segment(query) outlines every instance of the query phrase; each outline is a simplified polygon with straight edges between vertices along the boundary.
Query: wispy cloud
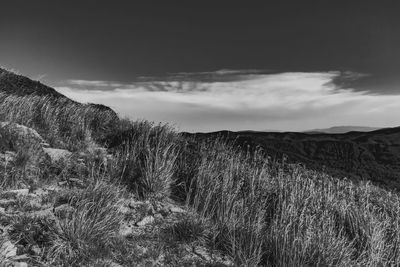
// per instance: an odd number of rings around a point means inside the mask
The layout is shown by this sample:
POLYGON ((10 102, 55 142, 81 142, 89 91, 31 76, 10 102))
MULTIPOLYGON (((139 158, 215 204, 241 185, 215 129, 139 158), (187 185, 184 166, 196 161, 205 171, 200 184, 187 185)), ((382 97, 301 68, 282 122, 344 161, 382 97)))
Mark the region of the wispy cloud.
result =
POLYGON ((115 82, 105 81, 86 80, 68 80, 64 82, 69 85, 81 86, 92 87, 115 87, 124 86, 124 84, 115 82))
POLYGON ((160 77, 146 80, 140 79, 131 83, 124 83, 101 81, 68 81, 57 89, 62 93, 76 100, 83 102, 95 102, 111 106, 122 114, 134 118, 145 118, 157 121, 167 121, 178 124, 182 130, 205 131, 224 129, 256 129, 260 130, 270 128, 285 130, 300 130, 337 125, 361 125, 384 126, 400 124, 400 120, 396 114, 400 114, 400 95, 376 95, 343 87, 349 81, 361 78, 364 74, 349 72, 322 72, 304 73, 300 72, 268 74, 264 71, 241 71, 221 70, 213 73, 187 73, 173 74, 163 79, 160 77), (182 76, 189 77, 196 77, 196 79, 181 79, 182 76), (224 79, 211 79, 216 76, 224 76, 224 79))

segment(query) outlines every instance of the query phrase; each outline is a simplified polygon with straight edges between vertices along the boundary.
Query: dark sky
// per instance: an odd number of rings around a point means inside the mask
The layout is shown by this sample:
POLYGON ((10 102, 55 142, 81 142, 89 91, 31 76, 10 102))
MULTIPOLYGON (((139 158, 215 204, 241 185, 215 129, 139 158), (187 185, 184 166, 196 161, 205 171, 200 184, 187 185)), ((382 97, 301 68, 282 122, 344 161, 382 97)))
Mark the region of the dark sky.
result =
POLYGON ((339 0, 247 1, 187 1, 127 1, 70 0, 66 1, 44 0, 29 1, 10 0, 0 3, 0 64, 32 77, 39 77, 54 86, 65 80, 99 80, 129 83, 139 76, 162 76, 179 72, 209 72, 222 69, 237 70, 268 70, 272 73, 294 72, 348 71, 370 75, 352 82, 352 88, 383 94, 400 94, 400 1, 339 0))
POLYGON ((47 73, 50 79, 71 78, 117 80, 131 81, 133 75, 155 75, 171 72, 183 72, 208 71, 222 69, 269 69, 279 71, 304 71, 347 70, 396 76, 400 67, 400 1, 328 1, 324 0, 310 1, 214 1, 97 1, 62 1, 46 0, 30 1, 10 0, 1 2, 0 31, 0 59, 2 63, 33 74, 47 73))

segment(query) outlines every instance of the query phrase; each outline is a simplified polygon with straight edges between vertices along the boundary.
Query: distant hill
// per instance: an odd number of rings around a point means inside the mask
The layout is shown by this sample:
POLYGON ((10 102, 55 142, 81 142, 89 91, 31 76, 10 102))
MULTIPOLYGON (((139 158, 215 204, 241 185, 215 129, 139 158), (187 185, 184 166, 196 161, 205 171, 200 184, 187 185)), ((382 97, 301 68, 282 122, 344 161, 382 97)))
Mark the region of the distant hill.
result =
POLYGON ((354 180, 364 179, 369 180, 384 187, 400 189, 400 127, 377 130, 370 132, 351 132, 343 134, 332 134, 316 133, 312 134, 291 132, 276 133, 262 132, 251 132, 247 131, 239 132, 224 131, 211 133, 184 134, 200 139, 220 136, 229 140, 234 141, 245 149, 253 149, 257 147, 261 148, 270 156, 275 159, 282 159, 283 154, 287 156, 290 162, 304 163, 307 167, 318 170, 324 170, 333 175, 339 177, 348 177, 354 180))
POLYGON ((324 133, 333 134, 340 134, 354 131, 359 132, 368 132, 377 130, 382 128, 375 127, 361 126, 334 126, 334 127, 318 129, 316 129, 305 131, 303 132, 310 134, 324 133))

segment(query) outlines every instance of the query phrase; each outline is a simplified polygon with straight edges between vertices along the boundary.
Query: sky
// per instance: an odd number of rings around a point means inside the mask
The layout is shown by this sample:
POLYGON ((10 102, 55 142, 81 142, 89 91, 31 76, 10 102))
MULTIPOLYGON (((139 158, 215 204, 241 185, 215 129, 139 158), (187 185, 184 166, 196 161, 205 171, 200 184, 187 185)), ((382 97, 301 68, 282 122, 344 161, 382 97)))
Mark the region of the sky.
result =
POLYGON ((400 1, 341 0, 213 1, 184 1, 73 0, 65 1, 44 0, 28 1, 14 0, 1 2, 0 31, 0 65, 49 85, 74 100, 108 105, 124 117, 170 123, 183 131, 250 130, 271 130, 298 131, 342 125, 353 125, 381 127, 400 126, 400 1))

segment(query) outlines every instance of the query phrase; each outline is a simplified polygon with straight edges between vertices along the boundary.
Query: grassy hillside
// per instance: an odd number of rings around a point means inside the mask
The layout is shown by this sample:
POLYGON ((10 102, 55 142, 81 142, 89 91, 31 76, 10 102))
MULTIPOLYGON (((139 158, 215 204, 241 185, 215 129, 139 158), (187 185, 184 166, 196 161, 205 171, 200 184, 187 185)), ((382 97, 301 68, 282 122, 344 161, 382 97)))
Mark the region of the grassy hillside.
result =
MULTIPOLYGON (((343 134, 311 134, 290 132, 284 133, 252 132, 230 132, 226 131, 193 135, 199 140, 206 139, 210 137, 220 137, 234 142, 245 149, 262 148, 271 158, 280 159, 286 155, 289 162, 301 163, 311 169, 322 170, 336 177, 346 177, 355 181, 364 180, 369 180, 376 184, 387 188, 400 190, 400 127, 366 132, 351 132, 343 134)), ((190 133, 185 135, 192 136, 190 133)))
MULTIPOLYGON (((400 259, 400 200, 397 194, 365 182, 355 183, 345 179, 336 179, 325 173, 311 170, 294 163, 272 161, 261 151, 256 149, 244 151, 230 141, 213 138, 195 139, 178 133, 167 125, 155 125, 146 121, 136 122, 121 119, 97 142, 92 138, 94 129, 107 129, 108 123, 102 119, 93 127, 90 112, 83 112, 88 106, 55 101, 53 96, 16 96, 4 92, 0 104, 3 116, 41 131, 41 127, 56 127, 51 135, 43 135, 44 139, 51 137, 54 144, 68 144, 74 151, 64 151, 64 158, 42 161, 31 168, 34 156, 50 149, 41 147, 41 139, 35 135, 37 142, 16 142, 18 129, 27 129, 8 124, 0 130, 1 140, 8 140, 0 144, 0 262, 7 264, 26 262, 33 266, 278 266, 398 266, 400 259), (39 104, 39 124, 31 114, 32 108, 27 103, 34 100, 39 104), (85 138, 74 135, 78 129, 85 129, 85 138), (69 131, 61 131, 63 125, 69 125, 69 131), (100 140, 108 145, 108 149, 101 147, 100 140), (48 109, 59 112, 47 114, 48 109), (64 111, 64 104, 71 108, 64 111), (66 119, 73 114, 73 120, 66 119)), ((364 137, 354 134, 353 141, 364 137)))
POLYGON ((98 142, 103 142, 105 138, 118 122, 119 118, 115 112, 109 108, 102 105, 90 104, 82 104, 71 100, 50 87, 44 85, 38 82, 2 69, 0 69, 0 121, 13 121, 33 128, 45 137, 53 146, 75 150, 75 146, 80 146, 80 144, 86 138, 92 138, 98 142))

